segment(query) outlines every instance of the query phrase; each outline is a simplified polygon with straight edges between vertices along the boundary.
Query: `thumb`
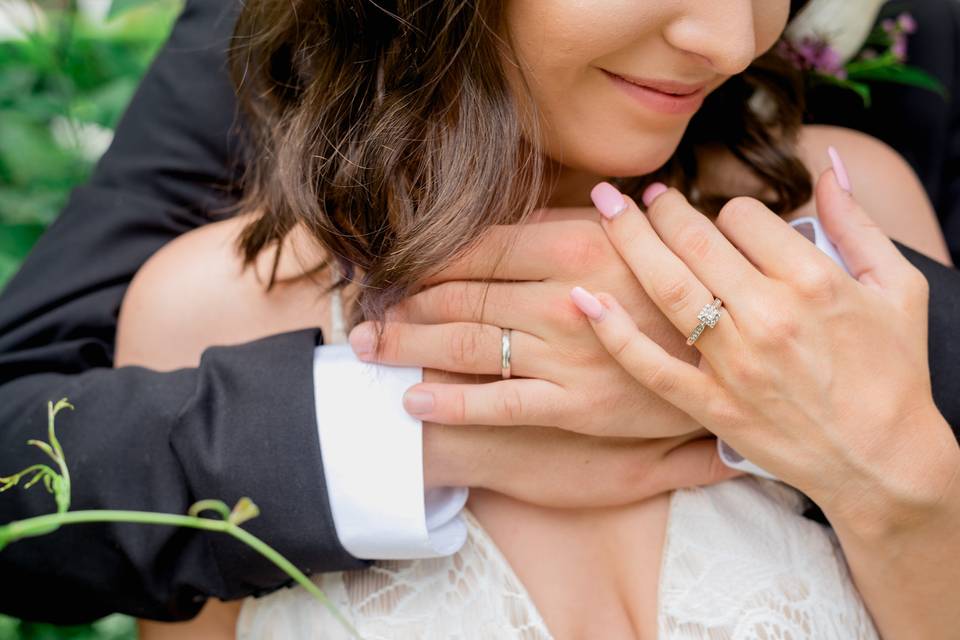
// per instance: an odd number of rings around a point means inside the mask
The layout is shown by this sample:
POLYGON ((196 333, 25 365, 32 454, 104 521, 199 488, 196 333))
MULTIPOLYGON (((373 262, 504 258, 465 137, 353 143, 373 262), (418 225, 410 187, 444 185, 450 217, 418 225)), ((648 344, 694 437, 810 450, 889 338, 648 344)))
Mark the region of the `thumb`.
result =
POLYGON ((854 278, 866 285, 883 289, 895 287, 902 281, 907 263, 899 250, 859 204, 852 194, 852 186, 845 166, 835 147, 830 147, 828 151, 833 166, 821 174, 816 184, 815 193, 818 215, 829 239, 833 242, 854 278))
POLYGON ((673 449, 665 455, 660 464, 662 468, 657 470, 662 487, 658 487, 662 492, 682 488, 709 485, 744 475, 744 472, 728 467, 721 459, 718 453, 716 439, 711 437, 694 440, 673 449))

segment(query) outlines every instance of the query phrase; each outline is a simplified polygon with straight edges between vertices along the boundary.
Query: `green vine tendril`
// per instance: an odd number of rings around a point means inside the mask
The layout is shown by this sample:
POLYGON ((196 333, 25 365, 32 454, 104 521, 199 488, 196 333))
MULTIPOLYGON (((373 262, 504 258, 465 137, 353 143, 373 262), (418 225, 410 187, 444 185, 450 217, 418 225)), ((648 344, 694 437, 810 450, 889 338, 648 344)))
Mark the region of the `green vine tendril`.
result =
POLYGON ((46 464, 34 464, 11 476, 0 476, 0 493, 22 484, 23 488, 28 489, 41 482, 48 492, 53 494, 57 508, 56 513, 33 517, 0 525, 0 551, 13 542, 50 533, 65 525, 95 522, 124 522, 185 527, 227 534, 252 548, 283 571, 318 600, 354 637, 360 638, 359 633, 318 587, 287 559, 260 539, 239 526, 260 514, 258 507, 250 498, 242 496, 232 508, 222 501, 213 499, 201 500, 193 504, 186 515, 120 510, 91 510, 69 511, 71 496, 71 480, 64 453, 55 433, 55 420, 58 413, 67 408, 73 410, 74 406, 64 398, 55 403, 48 402, 48 442, 31 439, 28 444, 39 448, 55 463, 57 470, 46 464), (212 513, 220 518, 201 517, 200 513, 212 513))

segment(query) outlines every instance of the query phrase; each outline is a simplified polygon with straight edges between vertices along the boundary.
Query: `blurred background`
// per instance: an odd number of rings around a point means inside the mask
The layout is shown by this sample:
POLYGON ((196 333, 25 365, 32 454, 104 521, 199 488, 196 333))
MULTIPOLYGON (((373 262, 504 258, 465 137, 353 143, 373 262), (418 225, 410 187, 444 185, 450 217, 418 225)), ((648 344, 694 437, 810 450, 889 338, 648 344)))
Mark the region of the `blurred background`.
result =
MULTIPOLYGON (((112 139, 113 130, 151 59, 165 40, 182 5, 182 0, 0 0, 0 290, 39 236, 64 205, 71 188, 86 180, 94 165, 112 139)), ((0 640, 131 640, 136 637, 133 619, 113 615, 93 625, 66 627, 28 623, 0 615, 0 640)))
POLYGON ((62 208, 72 187, 85 180, 97 160, 110 143, 115 126, 152 57, 167 36, 183 2, 175 0, 0 0, 0 289, 5 284, 36 239, 62 208))

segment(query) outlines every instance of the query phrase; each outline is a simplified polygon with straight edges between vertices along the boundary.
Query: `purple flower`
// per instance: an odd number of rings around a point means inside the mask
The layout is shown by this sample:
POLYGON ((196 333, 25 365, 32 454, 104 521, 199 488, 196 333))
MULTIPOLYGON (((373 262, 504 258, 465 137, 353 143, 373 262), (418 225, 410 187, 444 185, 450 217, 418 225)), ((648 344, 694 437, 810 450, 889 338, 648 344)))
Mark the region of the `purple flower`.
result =
POLYGON ((817 61, 816 68, 821 71, 834 74, 842 68, 842 62, 840 54, 836 50, 829 46, 824 46, 819 53, 819 57, 817 61))
POLYGON ((898 34, 895 39, 895 40, 890 49, 894 56, 901 62, 905 61, 907 57, 907 37, 903 34, 898 34))
POLYGON ((796 42, 783 41, 780 47, 780 53, 796 67, 802 70, 810 70, 843 79, 847 76, 843 68, 843 62, 839 53, 823 39, 807 36, 796 42))
POLYGON ((886 19, 881 22, 881 27, 886 33, 891 34, 896 31, 898 27, 897 22, 893 19, 886 19))
POLYGON ((897 25, 905 34, 912 34, 916 32, 917 28, 917 23, 910 13, 904 12, 897 17, 897 25))

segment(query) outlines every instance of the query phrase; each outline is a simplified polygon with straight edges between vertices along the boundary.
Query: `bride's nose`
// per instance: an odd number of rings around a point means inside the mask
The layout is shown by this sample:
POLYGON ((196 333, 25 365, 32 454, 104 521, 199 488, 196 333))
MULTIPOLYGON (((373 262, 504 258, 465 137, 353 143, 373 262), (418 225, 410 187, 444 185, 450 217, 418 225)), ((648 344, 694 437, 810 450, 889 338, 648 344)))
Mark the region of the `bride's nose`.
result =
POLYGON ((663 36, 672 46, 687 53, 701 58, 717 73, 723 75, 734 75, 743 71, 752 63, 757 54, 757 39, 754 3, 750 0, 707 0, 687 3, 691 8, 666 25, 663 36))

